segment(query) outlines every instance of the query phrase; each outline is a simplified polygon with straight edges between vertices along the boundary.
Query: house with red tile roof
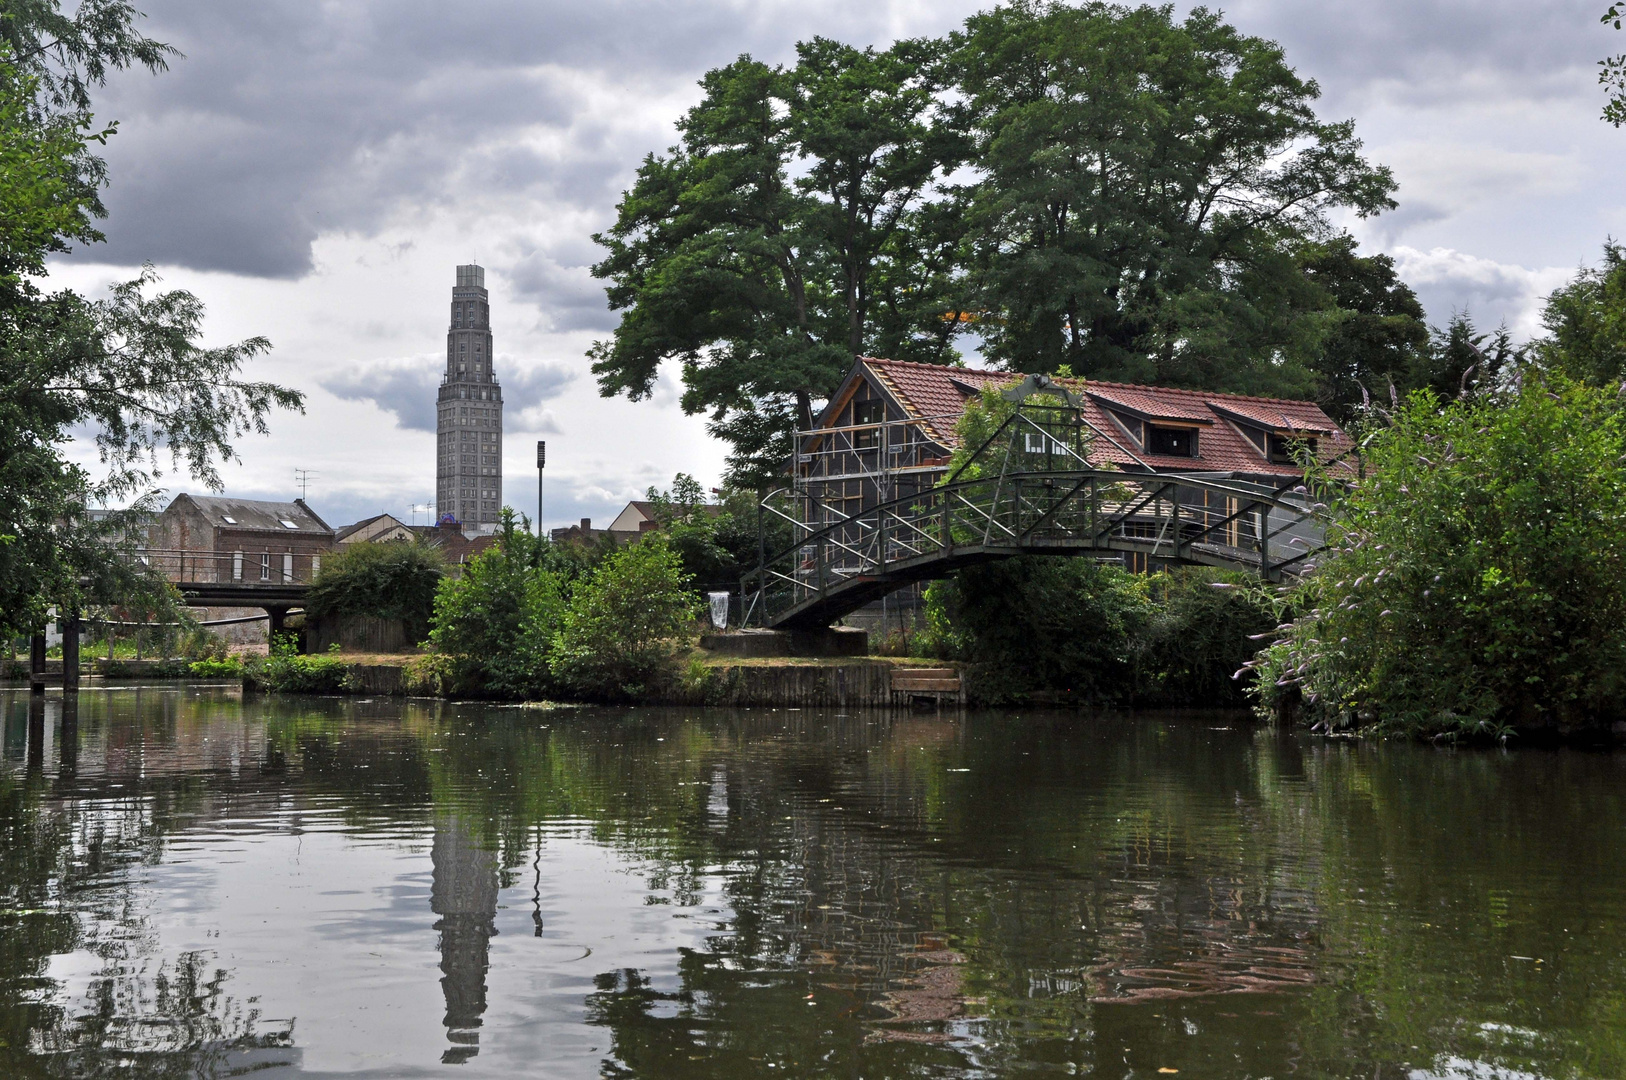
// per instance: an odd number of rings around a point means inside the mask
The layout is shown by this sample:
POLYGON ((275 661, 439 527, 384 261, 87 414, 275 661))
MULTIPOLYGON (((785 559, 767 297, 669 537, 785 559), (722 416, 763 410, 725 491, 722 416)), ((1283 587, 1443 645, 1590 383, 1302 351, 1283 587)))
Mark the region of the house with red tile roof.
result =
MULTIPOLYGON (((1349 437, 1313 402, 1173 388, 1063 379, 1056 381, 1081 399, 1081 420, 1093 436, 1089 455, 1096 463, 1129 471, 1200 473, 1262 483, 1280 483, 1303 475, 1295 454, 1306 447, 1323 460, 1334 461, 1352 446, 1349 437)), ((1013 385, 1024 377, 1019 374, 861 357, 801 442, 799 464, 805 471, 822 455, 862 451, 877 472, 917 473, 934 484, 947 467, 943 459, 959 447, 955 429, 968 404, 986 385, 1013 385)))
MULTIPOLYGON (((987 386, 1012 387, 1024 378, 1022 374, 860 357, 811 428, 798 437, 793 490, 800 497, 802 520, 813 526, 832 525, 881 503, 931 489, 947 476, 951 454, 960 447, 956 429, 970 402, 987 386)), ((1087 442, 1086 457, 1098 467, 1133 472, 1192 474, 1275 490, 1295 486, 1303 475, 1299 456, 1307 449, 1336 470, 1345 469, 1339 460, 1353 446, 1350 439, 1314 402, 1063 378, 1054 382, 1071 393, 1087 442)), ((1143 558, 1125 556, 1131 570, 1150 569, 1143 558)), ((907 607, 912 598, 900 594, 891 602, 907 607)))

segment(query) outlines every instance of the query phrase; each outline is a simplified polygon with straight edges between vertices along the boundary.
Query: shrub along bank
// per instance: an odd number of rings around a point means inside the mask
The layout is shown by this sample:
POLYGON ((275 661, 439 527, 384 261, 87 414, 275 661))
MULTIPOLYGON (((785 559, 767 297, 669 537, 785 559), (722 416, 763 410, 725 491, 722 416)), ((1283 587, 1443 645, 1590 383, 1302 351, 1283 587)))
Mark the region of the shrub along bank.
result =
POLYGON ((1132 575, 1116 565, 1089 559, 1032 556, 971 568, 927 588, 927 631, 916 640, 924 653, 973 664, 972 686, 980 704, 1071 703, 1079 704, 1234 707, 1247 702, 1233 674, 1258 648, 1250 636, 1266 633, 1279 623, 1280 599, 1274 590, 1247 576, 1200 568, 1179 568, 1151 575, 1132 575))
POLYGON ((423 642, 429 633, 437 592, 447 567, 441 549, 424 542, 354 543, 326 560, 306 599, 308 615, 318 619, 338 619, 368 617, 401 621, 409 643, 423 642))
POLYGON ((497 544, 466 567, 461 577, 444 581, 437 596, 431 641, 435 650, 435 673, 443 692, 519 699, 554 694, 597 700, 628 700, 659 692, 678 678, 678 653, 686 647, 698 608, 690 575, 663 533, 651 533, 634 544, 611 551, 593 568, 561 567, 551 545, 533 539, 506 514, 497 544))
POLYGON ((1413 396, 1366 443, 1363 481, 1345 490, 1325 488, 1336 521, 1329 550, 1291 597, 1298 615, 1256 662, 1259 703, 1268 714, 1332 728, 1366 728, 1419 735, 1584 734, 1626 720, 1626 412, 1617 386, 1588 387, 1528 370, 1516 386, 1444 405, 1426 391, 1413 396))

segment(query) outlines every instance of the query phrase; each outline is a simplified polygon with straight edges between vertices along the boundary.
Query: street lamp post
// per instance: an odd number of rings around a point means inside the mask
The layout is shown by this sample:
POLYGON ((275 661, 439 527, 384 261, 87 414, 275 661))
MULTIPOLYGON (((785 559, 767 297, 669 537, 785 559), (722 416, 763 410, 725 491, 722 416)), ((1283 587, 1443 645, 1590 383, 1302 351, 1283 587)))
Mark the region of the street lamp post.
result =
POLYGON ((538 510, 536 528, 539 539, 543 534, 543 511, 544 501, 543 474, 545 465, 546 445, 545 440, 538 440, 537 445, 538 494, 538 510))

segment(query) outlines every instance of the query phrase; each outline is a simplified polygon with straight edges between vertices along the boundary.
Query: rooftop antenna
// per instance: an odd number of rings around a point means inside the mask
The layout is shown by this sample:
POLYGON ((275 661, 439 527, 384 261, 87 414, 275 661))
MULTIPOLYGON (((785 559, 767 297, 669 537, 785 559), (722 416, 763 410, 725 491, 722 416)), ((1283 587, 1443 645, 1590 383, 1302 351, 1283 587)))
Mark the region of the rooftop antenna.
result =
POLYGON ((319 476, 319 474, 311 470, 298 468, 294 469, 296 483, 298 483, 301 489, 301 501, 305 500, 308 488, 308 484, 313 477, 319 476))

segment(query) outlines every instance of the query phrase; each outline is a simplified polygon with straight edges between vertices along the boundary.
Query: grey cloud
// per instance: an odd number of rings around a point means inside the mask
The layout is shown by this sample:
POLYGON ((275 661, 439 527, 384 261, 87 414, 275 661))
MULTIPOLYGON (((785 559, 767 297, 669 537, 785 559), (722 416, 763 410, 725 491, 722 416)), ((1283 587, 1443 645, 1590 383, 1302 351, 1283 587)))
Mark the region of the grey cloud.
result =
POLYGON ((1347 111, 1380 86, 1385 93, 1416 105, 1512 96, 1525 99, 1582 94, 1594 81, 1594 64, 1611 43, 1596 32, 1600 6, 1593 0, 1434 0, 1427 2, 1354 3, 1305 3, 1300 0, 1243 0, 1224 8, 1227 19, 1246 32, 1267 36, 1283 44, 1288 59, 1302 74, 1316 77, 1328 92, 1330 107, 1347 111))
POLYGON ((1414 287, 1432 322, 1442 325, 1453 312, 1469 312, 1483 329, 1506 323, 1518 338, 1527 339, 1540 333, 1539 314, 1544 297, 1568 280, 1573 271, 1559 267, 1531 268, 1502 263, 1446 248, 1434 248, 1426 251, 1401 246, 1394 251, 1399 275, 1414 287))
POLYGON ((523 368, 516 368, 499 353, 496 369, 503 384, 505 405, 510 409, 525 409, 557 396, 578 374, 562 364, 544 362, 523 368))
POLYGON ((436 394, 440 379, 442 363, 439 357, 404 359, 355 365, 331 374, 320 381, 324 389, 344 400, 371 402, 384 411, 393 414, 402 429, 432 432, 436 429, 436 394))
MULTIPOLYGON (((344 400, 370 402, 394 416, 402 429, 432 432, 436 430, 436 398, 442 372, 440 356, 385 360, 353 365, 319 380, 324 389, 344 400)), ((504 391, 504 404, 514 418, 532 411, 539 403, 557 395, 576 375, 560 364, 544 363, 517 368, 500 353, 495 366, 504 391)))
POLYGON ((598 253, 587 250, 588 245, 572 245, 564 249, 532 250, 503 267, 505 278, 518 296, 534 302, 547 314, 553 331, 589 330, 610 331, 617 325, 617 316, 609 310, 603 282, 592 277, 589 268, 598 253))
POLYGON ((98 99, 104 115, 122 120, 122 132, 109 147, 108 242, 87 257, 131 266, 145 260, 271 278, 298 278, 312 269, 311 243, 320 233, 371 232, 404 211, 517 196, 601 207, 672 117, 663 117, 635 135, 591 122, 592 97, 646 99, 690 87, 703 70, 745 51, 783 55, 797 38, 832 23, 860 39, 879 38, 886 13, 854 0, 818 8, 645 0, 585 4, 515 0, 477 5, 365 0, 326 5, 309 0, 263 0, 252 5, 196 0, 154 0, 144 29, 186 53, 165 75, 122 72, 98 99), (548 154, 514 144, 516 134, 540 126, 558 134, 558 146, 548 154))

